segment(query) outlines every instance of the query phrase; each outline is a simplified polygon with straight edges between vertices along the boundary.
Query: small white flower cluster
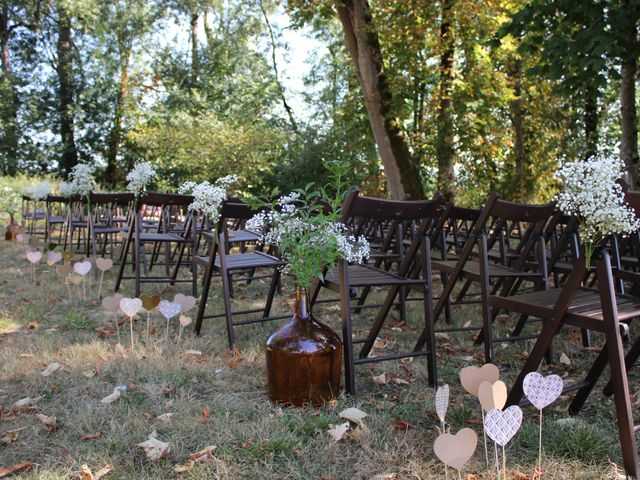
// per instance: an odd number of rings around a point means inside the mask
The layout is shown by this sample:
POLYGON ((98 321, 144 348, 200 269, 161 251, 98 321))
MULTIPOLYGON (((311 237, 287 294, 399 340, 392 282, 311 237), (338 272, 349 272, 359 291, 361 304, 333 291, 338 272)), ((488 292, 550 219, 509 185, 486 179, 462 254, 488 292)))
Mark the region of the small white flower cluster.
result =
POLYGON ((149 162, 142 162, 136 164, 132 170, 127 174, 126 179, 128 181, 127 188, 128 192, 134 193, 138 197, 146 188, 156 174, 154 167, 149 162))
POLYGON ((32 184, 28 187, 23 190, 23 194, 31 199, 35 201, 40 201, 46 198, 52 189, 51 184, 47 182, 43 182, 36 184, 32 184))
POLYGON ((237 181, 237 176, 233 175, 218 178, 213 184, 207 181, 198 184, 192 181, 183 183, 179 189, 179 193, 185 194, 189 193, 194 196, 194 201, 190 204, 189 209, 200 211, 213 223, 217 223, 219 219, 222 204, 227 197, 227 190, 229 186, 237 181))
POLYGON ((640 221, 636 217, 635 212, 624 202, 624 193, 617 181, 623 174, 623 163, 616 159, 593 157, 587 161, 567 163, 561 167, 557 174, 564 184, 564 190, 556 196, 556 200, 559 208, 564 214, 577 216, 581 220, 582 230, 581 235, 585 243, 595 246, 609 234, 628 234, 640 229, 640 221))
POLYGON ((87 196, 94 188, 96 183, 93 175, 94 167, 88 164, 77 164, 71 171, 69 177, 69 182, 60 182, 58 189, 61 195, 68 197, 77 194, 83 196, 87 196))

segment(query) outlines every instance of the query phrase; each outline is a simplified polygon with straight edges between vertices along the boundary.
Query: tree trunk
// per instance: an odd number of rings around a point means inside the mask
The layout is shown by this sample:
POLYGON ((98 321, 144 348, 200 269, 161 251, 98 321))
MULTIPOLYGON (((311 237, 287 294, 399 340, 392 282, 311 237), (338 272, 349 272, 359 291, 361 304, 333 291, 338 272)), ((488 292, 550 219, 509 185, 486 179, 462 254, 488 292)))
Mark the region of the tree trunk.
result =
POLYGON ((447 199, 452 199, 454 195, 455 176, 454 171, 453 124, 452 114, 450 110, 453 75, 453 64, 455 48, 453 33, 453 10, 454 0, 442 0, 441 5, 440 43, 441 50, 440 63, 440 80, 438 98, 437 129, 437 141, 436 148, 437 152, 438 170, 437 186, 447 199))
MULTIPOLYGON (((620 156, 626 166, 629 182, 635 190, 640 188, 640 181, 638 167, 639 162, 635 82, 638 71, 637 58, 634 51, 638 48, 637 28, 635 23, 629 22, 623 35, 627 43, 622 59, 621 72, 621 91, 620 95, 621 113, 621 129, 620 156)), ((622 11, 631 11, 630 0, 621 0, 622 11)))
POLYGON ((15 175, 17 171, 18 139, 18 114, 19 102, 11 70, 10 59, 9 43, 11 32, 9 25, 9 11, 8 0, 2 0, 0 15, 0 39, 2 75, 2 86, 0 89, 7 97, 4 102, 1 120, 4 125, 4 134, 0 143, 0 150, 4 152, 5 161, 2 165, 0 171, 4 175, 15 175))
POLYGON ((199 41, 198 36, 198 27, 199 13, 195 12, 191 16, 191 52, 192 56, 191 71, 191 83, 192 87, 196 87, 198 84, 200 69, 198 49, 198 45, 199 41))
POLYGON ((515 60, 513 68, 508 72, 512 85, 514 97, 509 103, 510 117, 513 129, 514 145, 515 172, 515 180, 514 199, 521 202, 526 201, 529 195, 528 168, 528 156, 525 147, 525 139, 524 116, 522 101, 522 72, 520 60, 515 60))
POLYGON ((417 166, 411 157, 408 147, 403 137, 398 120, 392 116, 391 109, 392 95, 385 76, 381 49, 376 30, 373 24, 369 6, 367 0, 345 0, 336 9, 344 31, 346 44, 357 73, 370 123, 383 166, 389 191, 393 198, 400 199, 408 194, 414 199, 424 198, 424 193, 417 166))
POLYGON ((57 46, 57 70, 59 81, 59 103, 60 131, 62 147, 62 155, 60 165, 62 174, 66 177, 74 166, 78 163, 78 159, 74 136, 75 129, 74 120, 75 111, 72 38, 71 22, 62 2, 58 2, 58 20, 59 26, 57 46))
POLYGON ((120 146, 122 139, 122 123, 126 100, 128 93, 128 75, 129 51, 121 52, 120 69, 120 79, 114 114, 114 118, 112 130, 110 135, 109 144, 107 155, 107 161, 106 180, 113 186, 124 179, 125 172, 118 168, 118 158, 120 151, 120 146))
POLYGON ((584 104, 584 129, 586 150, 585 155, 585 159, 588 159, 598 154, 598 92, 591 90, 587 92, 584 104))

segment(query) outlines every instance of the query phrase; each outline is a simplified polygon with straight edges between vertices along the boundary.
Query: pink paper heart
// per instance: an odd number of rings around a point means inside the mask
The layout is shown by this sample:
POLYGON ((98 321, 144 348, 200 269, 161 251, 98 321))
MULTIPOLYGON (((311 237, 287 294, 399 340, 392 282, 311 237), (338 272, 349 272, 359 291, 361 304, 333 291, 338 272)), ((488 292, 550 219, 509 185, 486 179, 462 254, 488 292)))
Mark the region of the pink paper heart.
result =
POLYGON ((525 376, 523 383, 523 389, 527 398, 534 406, 540 410, 551 404, 561 395, 563 388, 563 381, 561 377, 557 375, 550 375, 545 377, 537 372, 531 372, 525 376))
POLYGON ((95 261, 96 267, 102 272, 103 272, 107 271, 113 267, 113 261, 112 259, 102 258, 97 258, 95 261))
POLYGON ((158 305, 158 309, 163 316, 168 320, 177 315, 181 312, 181 305, 177 303, 171 302, 166 300, 162 300, 158 305))
POLYGON ((180 304, 182 313, 186 313, 194 307, 196 303, 196 299, 192 296, 186 296, 183 294, 179 293, 174 296, 174 303, 180 304))
POLYGON ((120 309, 129 317, 133 317, 139 312, 142 307, 142 301, 138 298, 122 298, 119 303, 120 309))
POLYGON ((81 276, 85 276, 91 269, 91 262, 90 262, 86 260, 82 260, 84 261, 76 262, 73 267, 75 272, 81 276))
POLYGON ((47 265, 51 267, 62 260, 62 252, 50 251, 47 254, 47 265))
POLYGON ((116 312, 120 306, 120 302, 123 298, 122 294, 117 293, 116 295, 104 297, 102 301, 102 305, 104 309, 110 312, 116 312))
POLYGON ((28 251, 26 255, 26 257, 30 263, 35 264, 39 262, 41 260, 42 256, 42 252, 38 251, 28 251))

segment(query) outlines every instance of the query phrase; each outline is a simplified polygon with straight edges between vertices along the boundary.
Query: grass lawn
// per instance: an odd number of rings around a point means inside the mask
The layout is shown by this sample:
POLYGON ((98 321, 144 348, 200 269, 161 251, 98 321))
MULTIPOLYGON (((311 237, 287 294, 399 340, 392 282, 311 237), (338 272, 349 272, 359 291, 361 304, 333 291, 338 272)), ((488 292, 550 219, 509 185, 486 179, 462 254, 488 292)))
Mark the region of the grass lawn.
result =
MULTIPOLYGON (((228 478, 235 479, 410 479, 445 478, 445 469, 432 452, 438 424, 433 405, 434 392, 427 387, 425 360, 389 362, 357 369, 358 396, 343 396, 319 408, 282 408, 272 405, 265 393, 266 377, 263 344, 276 323, 238 327, 238 354, 226 351, 226 334, 221 320, 207 322, 199 339, 188 329, 177 346, 177 320, 173 323, 169 341, 164 340, 164 321, 157 313, 151 317, 157 332, 146 342, 143 317, 135 323, 135 351, 129 349, 129 325, 121 326, 123 348, 118 345, 112 319, 101 308, 95 283, 89 292, 93 300, 81 301, 81 286, 71 286, 73 298, 70 302, 65 284, 42 262, 39 266, 35 286, 25 254, 26 246, 0 242, 0 439, 10 430, 21 429, 12 441, 0 442, 0 468, 30 460, 34 467, 14 477, 38 479, 78 478, 82 463, 94 472, 109 464, 112 468, 106 479, 228 478), (353 431, 351 438, 335 443, 326 430, 343 422, 337 414, 347 407, 356 407, 367 413, 366 429, 353 431), (139 445, 153 432, 172 447, 168 458, 150 462, 139 445), (212 445, 216 447, 212 458, 183 473, 174 473, 175 466, 188 464, 190 454, 212 445), (409 384, 376 385, 371 377, 391 372, 409 384), (127 392, 108 406, 99 402, 119 385, 127 385, 127 392), (31 406, 12 410, 13 403, 26 397, 41 399, 31 406), (48 377, 40 374, 53 361, 63 366, 48 377), (36 415, 56 416, 56 426, 50 429, 36 415), (165 420, 157 418, 166 413, 174 414, 165 420)), ((581 414, 573 419, 566 414, 569 397, 563 397, 545 411, 543 478, 620 478, 620 458, 613 404, 596 389, 581 414)), ((480 364, 481 347, 472 347, 470 332, 439 337, 439 375, 452 388, 448 419, 454 432, 466 426, 481 432, 478 401, 462 391, 458 378, 460 368, 468 364, 480 364)), ((537 461, 538 436, 537 411, 526 407, 524 425, 507 450, 509 477, 521 479, 531 476, 537 461)), ((564 352, 571 364, 558 364, 544 369, 576 380, 596 354, 582 349, 577 332, 566 331, 564 342, 557 343, 556 359, 564 352)), ((384 330, 378 353, 389 351, 414 339, 419 330, 420 313, 415 302, 407 325, 390 318, 395 327, 384 330)), ((532 342, 498 347, 498 359, 513 367, 503 377, 509 387, 532 342)), ((481 436, 477 450, 463 473, 468 478, 496 478, 493 466, 486 468, 481 436)), ((258 281, 247 287, 239 285, 234 302, 237 308, 259 302, 266 285, 258 281)), ((340 329, 338 304, 324 304, 315 314, 335 329, 340 329)), ((455 322, 480 321, 479 309, 468 306, 455 310, 455 322)), ((287 312, 291 308, 287 289, 276 301, 277 310, 287 312)), ((105 276, 104 292, 111 293, 115 268, 105 276)), ((357 317, 357 335, 367 323, 367 315, 357 317)), ((210 304, 219 306, 219 284, 210 304)), ((498 329, 507 331, 506 319, 500 318, 498 329)), ((123 293, 132 295, 132 284, 126 284, 123 293)), ((165 292, 163 298, 172 299, 175 292, 165 292)), ((458 478, 450 468, 449 478, 458 478)))

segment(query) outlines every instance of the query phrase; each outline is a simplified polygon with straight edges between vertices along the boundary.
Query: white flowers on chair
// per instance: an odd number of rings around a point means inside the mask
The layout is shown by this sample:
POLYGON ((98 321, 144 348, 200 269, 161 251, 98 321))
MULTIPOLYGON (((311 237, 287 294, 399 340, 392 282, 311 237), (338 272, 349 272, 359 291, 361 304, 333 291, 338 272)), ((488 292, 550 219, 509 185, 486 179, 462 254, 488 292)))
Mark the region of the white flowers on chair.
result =
POLYGON ((52 190, 51 184, 47 182, 40 182, 42 183, 32 184, 23 190, 23 194, 28 197, 32 200, 37 202, 45 199, 52 190))
POLYGON ((156 174, 155 168, 149 162, 142 162, 136 164, 132 170, 127 175, 126 180, 128 181, 127 190, 132 193, 137 197, 139 197, 149 184, 156 174))
POLYGON ((185 194, 189 193, 194 196, 194 200, 189 207, 192 210, 200 211, 214 224, 218 222, 222 204, 227 197, 227 193, 228 187, 237 181, 237 176, 233 175, 230 175, 217 179, 213 184, 207 181, 200 183, 189 181, 182 184, 178 193, 185 194))

